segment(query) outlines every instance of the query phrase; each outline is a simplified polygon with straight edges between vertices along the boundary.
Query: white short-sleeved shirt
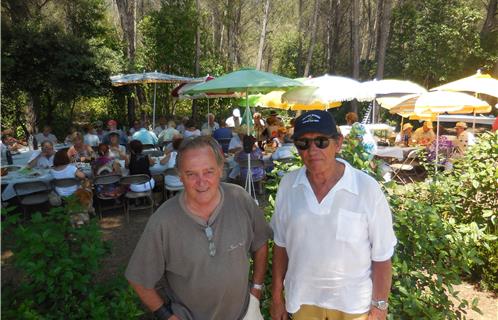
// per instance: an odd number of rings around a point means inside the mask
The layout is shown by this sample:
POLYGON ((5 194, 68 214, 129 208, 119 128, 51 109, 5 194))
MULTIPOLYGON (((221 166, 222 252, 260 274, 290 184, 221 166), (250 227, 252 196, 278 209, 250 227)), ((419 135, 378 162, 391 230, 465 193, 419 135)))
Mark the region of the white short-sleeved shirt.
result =
POLYGON ((455 143, 455 147, 457 156, 462 156, 466 151, 468 147, 475 144, 475 137, 472 133, 468 131, 464 131, 456 138, 455 143))
POLYGON ((286 249, 289 260, 285 281, 286 308, 288 312, 296 313, 303 304, 315 305, 323 308, 340 310, 347 313, 363 313, 369 311, 372 296, 371 261, 386 261, 393 255, 396 239, 392 225, 392 216, 386 199, 378 183, 366 174, 341 161, 346 165, 343 176, 319 204, 306 176, 306 169, 302 168, 285 175, 281 182, 277 193, 275 211, 271 223, 274 233, 274 240, 277 245, 286 249))
POLYGON ((53 143, 53 144, 57 143, 57 139, 56 136, 50 133, 46 136, 42 133, 39 133, 35 135, 35 139, 36 138, 38 144, 40 145, 45 141, 49 141, 53 143))
MULTIPOLYGON (((54 155, 53 155, 48 158, 44 156, 38 158, 36 162, 34 167, 39 168, 49 168, 53 166, 54 155)), ((29 163, 39 156, 41 154, 41 150, 36 150, 31 156, 28 161, 28 163, 29 163)))
POLYGON ((100 144, 100 140, 98 136, 97 135, 88 133, 84 135, 84 144, 86 144, 92 147, 95 147, 99 145, 100 144))
POLYGON ((230 150, 238 148, 243 148, 242 143, 239 136, 234 134, 229 143, 228 150, 230 150))
MULTIPOLYGON (((59 180, 57 179, 76 178, 76 174, 77 168, 76 166, 72 164, 68 164, 65 168, 61 170, 57 170, 51 169, 50 172, 54 179, 59 180)), ((79 187, 75 186, 72 186, 68 187, 57 187, 55 188, 57 193, 61 196, 69 196, 73 194, 77 189, 79 187)))

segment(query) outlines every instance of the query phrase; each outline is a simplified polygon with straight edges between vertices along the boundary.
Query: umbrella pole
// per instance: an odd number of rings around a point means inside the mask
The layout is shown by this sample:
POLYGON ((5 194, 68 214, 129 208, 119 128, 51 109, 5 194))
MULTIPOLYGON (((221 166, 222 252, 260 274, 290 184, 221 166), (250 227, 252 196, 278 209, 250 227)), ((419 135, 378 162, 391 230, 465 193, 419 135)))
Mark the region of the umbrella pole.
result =
POLYGON ((154 83, 154 89, 153 106, 153 113, 152 130, 156 129, 155 128, 156 111, 156 93, 157 83, 154 83))
POLYGON ((476 112, 474 107, 473 118, 473 133, 475 133, 476 116, 476 112))
POLYGON ((211 128, 209 121, 210 106, 209 101, 209 96, 207 99, 207 126, 210 133, 211 131, 211 135, 212 135, 211 128))
MULTIPOLYGON (((252 177, 251 162, 251 153, 248 153, 247 159, 248 163, 248 171, 247 169, 245 188, 247 190, 251 197, 257 201, 252 177)), ((246 134, 248 135, 250 134, 249 121, 249 109, 248 94, 248 90, 246 87, 246 120, 247 130, 246 134)))
POLYGON ((376 99, 374 98, 372 105, 372 124, 376 123, 375 122, 375 111, 376 103, 376 99))
POLYGON ((439 114, 437 114, 437 121, 436 138, 436 148, 435 165, 435 176, 437 175, 438 165, 438 161, 439 143, 439 114))

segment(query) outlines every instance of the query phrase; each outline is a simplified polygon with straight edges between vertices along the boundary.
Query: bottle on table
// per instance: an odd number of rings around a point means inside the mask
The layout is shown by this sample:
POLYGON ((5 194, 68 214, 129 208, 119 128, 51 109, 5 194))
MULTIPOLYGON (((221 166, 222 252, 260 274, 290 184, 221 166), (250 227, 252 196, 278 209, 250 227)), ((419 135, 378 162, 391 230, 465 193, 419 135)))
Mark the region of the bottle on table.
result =
POLYGON ((33 146, 33 150, 38 150, 38 142, 35 135, 32 135, 33 139, 32 140, 33 146))
POLYGON ((13 160, 11 151, 7 149, 6 152, 6 157, 7 163, 8 165, 12 165, 13 164, 13 160))

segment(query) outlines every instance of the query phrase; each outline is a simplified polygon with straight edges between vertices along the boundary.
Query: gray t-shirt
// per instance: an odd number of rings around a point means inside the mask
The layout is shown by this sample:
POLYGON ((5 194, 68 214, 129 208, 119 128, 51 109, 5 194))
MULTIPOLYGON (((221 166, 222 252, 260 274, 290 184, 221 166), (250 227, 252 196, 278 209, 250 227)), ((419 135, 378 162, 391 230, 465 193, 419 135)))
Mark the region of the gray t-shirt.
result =
POLYGON ((184 203, 183 193, 167 201, 151 216, 131 258, 125 274, 128 280, 152 289, 164 274, 167 284, 166 292, 173 303, 173 311, 181 319, 241 319, 247 310, 249 299, 249 255, 264 245, 271 236, 271 230, 264 218, 263 213, 250 196, 240 186, 222 183, 220 188, 222 195, 222 199, 207 223, 189 212, 184 203), (214 256, 210 256, 209 244, 205 231, 208 225, 213 229, 216 252, 214 256))

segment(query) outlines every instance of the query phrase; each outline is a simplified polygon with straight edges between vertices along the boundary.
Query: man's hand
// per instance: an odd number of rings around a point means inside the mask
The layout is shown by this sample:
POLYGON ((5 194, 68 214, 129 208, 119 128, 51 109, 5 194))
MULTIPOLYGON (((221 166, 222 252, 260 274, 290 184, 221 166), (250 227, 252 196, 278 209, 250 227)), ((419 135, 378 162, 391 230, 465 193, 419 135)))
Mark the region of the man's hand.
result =
POLYGON ((281 299, 273 299, 271 304, 270 313, 272 320, 287 320, 288 318, 288 314, 286 310, 284 301, 281 299))
POLYGON ((172 315, 168 320, 180 320, 176 315, 172 315))
POLYGON ((377 308, 373 307, 372 307, 368 315, 368 316, 367 320, 385 320, 387 316, 387 310, 381 310, 377 308))

